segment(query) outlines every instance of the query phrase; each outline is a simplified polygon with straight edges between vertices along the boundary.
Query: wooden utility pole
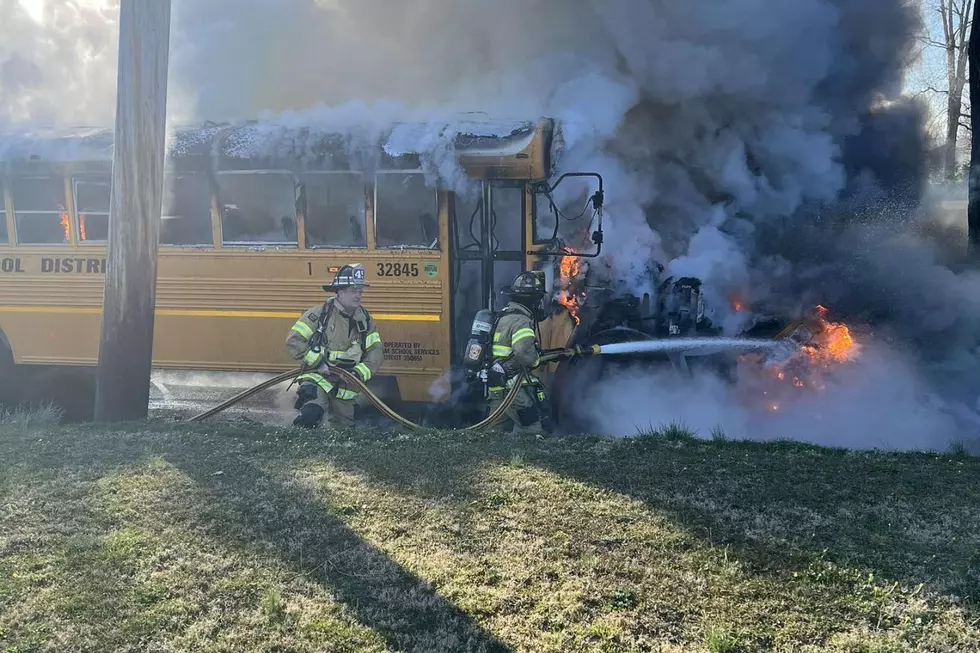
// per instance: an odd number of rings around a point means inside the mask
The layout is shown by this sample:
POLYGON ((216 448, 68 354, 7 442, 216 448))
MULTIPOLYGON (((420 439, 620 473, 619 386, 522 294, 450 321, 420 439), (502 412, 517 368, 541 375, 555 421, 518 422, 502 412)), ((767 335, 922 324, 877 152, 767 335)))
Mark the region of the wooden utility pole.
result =
POLYGON ((108 243, 95 412, 97 421, 116 421, 145 418, 148 410, 152 351, 159 232, 162 204, 166 130, 166 101, 168 80, 171 0, 120 0, 116 122, 115 123, 108 243))
POLYGON ((968 79, 971 103, 978 103, 976 109, 971 110, 971 152, 968 179, 968 254, 973 263, 980 262, 980 33, 977 26, 980 21, 980 1, 974 3, 973 14, 968 46, 969 68, 968 79))

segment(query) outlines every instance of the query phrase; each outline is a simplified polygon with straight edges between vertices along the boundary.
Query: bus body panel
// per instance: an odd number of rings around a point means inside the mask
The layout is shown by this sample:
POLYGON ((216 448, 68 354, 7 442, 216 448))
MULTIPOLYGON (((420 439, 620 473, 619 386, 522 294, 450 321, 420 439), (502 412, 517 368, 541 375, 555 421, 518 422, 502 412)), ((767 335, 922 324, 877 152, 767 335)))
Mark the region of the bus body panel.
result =
MULTIPOLYGON (((455 195, 444 188, 432 188, 429 200, 408 187, 409 177, 419 177, 418 156, 380 157, 380 167, 358 173, 341 145, 304 161, 243 156, 235 141, 251 129, 214 126, 176 136, 167 160, 172 212, 164 214, 160 234, 197 240, 160 241, 152 360, 154 368, 194 371, 279 372, 298 366, 286 353, 285 339, 294 321, 306 310, 333 295, 320 289, 343 264, 360 263, 366 267, 369 285, 362 300, 376 320, 386 357, 376 378, 394 379, 401 400, 428 403, 448 396, 438 382, 454 362, 453 341, 465 337, 474 293, 461 284, 461 243, 472 231, 473 200, 455 215, 455 195), (268 197, 269 217, 292 221, 282 228, 291 240, 286 246, 246 242, 256 229, 254 208, 247 204, 268 197), (322 215, 354 209, 350 230, 332 217, 318 227, 308 214, 317 201, 322 215), (407 245, 421 233, 430 239, 437 225, 438 241, 434 246, 407 245), (358 247, 323 246, 348 240, 361 238, 358 247), (406 207, 398 192, 414 193, 406 207), (181 192, 192 207, 179 207, 181 192), (178 190, 177 178, 185 180, 186 189, 178 190), (390 216, 379 224, 377 212, 390 216)), ((107 178, 111 171, 111 130, 82 131, 72 157, 58 160, 59 144, 27 141, 18 160, 0 161, 0 333, 4 333, 17 364, 37 367, 92 366, 98 363, 106 254, 104 240, 108 222, 107 178), (48 180, 47 198, 25 191, 31 180, 48 180), (21 221, 40 240, 19 244, 21 221), (30 214, 38 218, 38 228, 30 226, 30 214), (91 199, 99 188, 103 199, 91 199)), ((455 147, 460 167, 472 179, 500 186, 493 212, 505 224, 520 219, 517 240, 500 249, 532 248, 534 203, 530 184, 550 177, 557 138, 554 122, 545 120, 493 135, 461 135, 455 147)), ((500 282, 521 270, 546 264, 546 259, 512 251, 513 258, 501 261, 500 282)))

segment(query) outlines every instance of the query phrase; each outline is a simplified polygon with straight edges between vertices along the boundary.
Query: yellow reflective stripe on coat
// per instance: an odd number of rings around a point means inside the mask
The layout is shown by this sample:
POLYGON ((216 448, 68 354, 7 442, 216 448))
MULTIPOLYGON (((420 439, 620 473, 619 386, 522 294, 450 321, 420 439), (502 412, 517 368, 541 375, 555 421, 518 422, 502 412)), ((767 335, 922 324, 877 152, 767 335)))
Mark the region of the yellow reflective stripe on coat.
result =
POLYGON ((381 344, 381 338, 378 332, 374 331, 367 335, 365 342, 365 349, 368 349, 377 344, 381 344))
POLYGON ((362 377, 363 381, 367 382, 372 377, 372 373, 370 369, 365 363, 359 363, 355 365, 354 369, 358 371, 362 377))
POLYGON ((306 365, 310 366, 314 366, 319 363, 322 358, 322 352, 319 351, 309 350, 304 356, 303 360, 306 365))
POLYGON ((493 345, 492 350, 493 356, 498 357, 505 357, 509 356, 513 352, 512 348, 500 345, 493 345))
POLYGON ((313 329, 301 320, 295 323, 292 327, 291 330, 296 332, 308 340, 313 334, 313 329))
POLYGON ((526 327, 518 330, 514 333, 511 339, 511 344, 512 346, 523 339, 535 337, 535 332, 530 328, 526 327))
POLYGON ((351 400, 356 399, 359 393, 348 389, 340 389, 337 393, 337 398, 343 400, 351 400))
POLYGON ((330 350, 328 356, 329 362, 334 362, 341 356, 346 353, 346 350, 330 350))

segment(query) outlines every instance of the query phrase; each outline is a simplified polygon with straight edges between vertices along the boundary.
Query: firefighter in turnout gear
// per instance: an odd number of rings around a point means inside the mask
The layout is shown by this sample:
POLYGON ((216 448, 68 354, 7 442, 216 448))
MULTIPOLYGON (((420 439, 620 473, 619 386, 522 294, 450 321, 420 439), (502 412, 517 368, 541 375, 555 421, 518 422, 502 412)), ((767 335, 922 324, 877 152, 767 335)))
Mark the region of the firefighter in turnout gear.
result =
POLYGON ((295 407, 299 412, 293 424, 313 429, 319 425, 326 413, 334 426, 345 427, 353 425, 355 401, 359 394, 328 373, 326 362, 351 371, 367 382, 376 373, 383 360, 383 345, 374 320, 360 304, 363 290, 367 286, 364 267, 358 264, 343 266, 337 273, 332 283, 321 287, 328 292, 337 292, 336 297, 330 298, 322 305, 308 309, 292 327, 286 339, 286 348, 292 358, 303 362, 303 371, 296 379, 299 383, 295 407))
MULTIPOLYGON (((537 365, 540 352, 536 330, 546 292, 543 274, 539 272, 525 272, 517 276, 510 288, 502 291, 512 297, 497 320, 492 333, 492 363, 487 377, 489 389, 491 411, 499 407, 517 379, 522 368, 529 372, 537 365)), ((514 423, 513 433, 540 435, 550 428, 550 420, 543 384, 535 377, 531 375, 531 381, 522 381, 522 387, 506 414, 514 423)))

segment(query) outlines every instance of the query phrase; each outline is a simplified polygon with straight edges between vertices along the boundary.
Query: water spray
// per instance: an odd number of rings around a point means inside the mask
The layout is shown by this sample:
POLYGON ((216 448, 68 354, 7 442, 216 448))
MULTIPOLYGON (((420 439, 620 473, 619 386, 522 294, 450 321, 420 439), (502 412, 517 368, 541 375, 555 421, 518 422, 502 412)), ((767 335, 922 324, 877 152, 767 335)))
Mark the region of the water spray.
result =
POLYGON ((779 358, 790 355, 798 346, 794 341, 786 340, 706 337, 702 338, 676 338, 626 342, 603 345, 581 346, 544 352, 539 360, 539 365, 567 358, 582 356, 589 356, 658 353, 673 353, 688 356, 706 356, 726 352, 753 351, 766 351, 774 354, 779 358))

